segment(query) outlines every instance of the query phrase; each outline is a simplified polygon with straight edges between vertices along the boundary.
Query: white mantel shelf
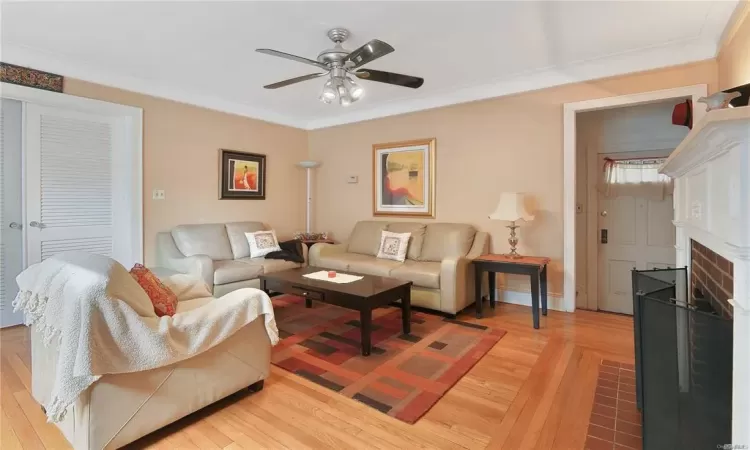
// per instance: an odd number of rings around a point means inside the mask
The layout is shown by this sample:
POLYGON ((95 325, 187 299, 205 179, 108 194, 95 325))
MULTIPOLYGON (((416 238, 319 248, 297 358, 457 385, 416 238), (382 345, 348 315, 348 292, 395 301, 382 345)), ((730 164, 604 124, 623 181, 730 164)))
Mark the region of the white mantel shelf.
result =
POLYGON ((662 166, 660 171, 674 178, 675 186, 674 198, 677 265, 689 267, 691 263, 691 239, 699 242, 732 262, 734 270, 733 290, 734 300, 732 444, 750 445, 750 341, 750 106, 709 111, 695 126, 662 166))
POLYGON ((714 156, 721 153, 729 147, 750 141, 750 107, 731 108, 709 111, 704 116, 693 128, 669 157, 662 166, 660 172, 676 178, 709 160, 714 156))

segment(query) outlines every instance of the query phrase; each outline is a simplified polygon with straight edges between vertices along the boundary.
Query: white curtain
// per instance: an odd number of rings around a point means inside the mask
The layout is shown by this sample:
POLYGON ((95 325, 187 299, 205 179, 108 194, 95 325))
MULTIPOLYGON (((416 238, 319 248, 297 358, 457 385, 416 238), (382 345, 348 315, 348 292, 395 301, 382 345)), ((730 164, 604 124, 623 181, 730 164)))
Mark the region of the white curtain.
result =
POLYGON ((606 196, 611 197, 623 196, 642 197, 658 200, 662 200, 673 193, 673 180, 669 177, 658 172, 659 168, 665 159, 610 160, 612 159, 605 159, 604 176, 602 186, 602 190, 606 196))

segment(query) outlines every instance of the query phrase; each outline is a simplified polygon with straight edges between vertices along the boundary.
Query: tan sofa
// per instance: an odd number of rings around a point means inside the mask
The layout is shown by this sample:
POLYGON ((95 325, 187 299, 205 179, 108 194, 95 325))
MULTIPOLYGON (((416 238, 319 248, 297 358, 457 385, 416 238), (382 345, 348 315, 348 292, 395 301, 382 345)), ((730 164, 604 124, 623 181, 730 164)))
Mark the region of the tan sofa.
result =
POLYGON ((454 315, 475 300, 474 274, 472 260, 488 251, 489 241, 487 233, 477 231, 472 225, 451 223, 429 223, 370 221, 362 221, 357 223, 347 242, 340 244, 316 244, 310 248, 309 265, 334 270, 395 278, 413 282, 411 298, 412 305, 418 306, 454 315), (376 258, 380 243, 381 234, 383 230, 400 233, 411 232, 406 261, 402 262, 376 258))
MULTIPOLYGON (((263 222, 249 222, 218 224, 179 225, 169 232, 157 233, 157 263, 161 266, 182 273, 198 275, 212 288, 214 296, 218 297, 237 289, 247 287, 258 288, 260 275, 298 267, 305 265, 289 261, 250 257, 250 250, 245 233, 269 229, 263 222)), ((307 261, 307 246, 302 244, 303 255, 307 261)), ((277 236, 280 241, 286 240, 281 236, 277 236)))
MULTIPOLYGON (((63 420, 55 424, 75 449, 113 449, 118 448, 244 388, 259 390, 270 373, 271 343, 265 327, 263 317, 259 317, 216 346, 189 359, 167 366, 140 372, 104 375, 80 396, 67 410, 63 420)), ((31 334, 32 362, 32 396, 41 404, 49 399, 55 378, 58 350, 55 338, 49 345, 44 345, 42 334, 32 325, 31 334)), ((204 305, 213 299, 203 298, 178 302, 177 313, 184 312, 204 305)))

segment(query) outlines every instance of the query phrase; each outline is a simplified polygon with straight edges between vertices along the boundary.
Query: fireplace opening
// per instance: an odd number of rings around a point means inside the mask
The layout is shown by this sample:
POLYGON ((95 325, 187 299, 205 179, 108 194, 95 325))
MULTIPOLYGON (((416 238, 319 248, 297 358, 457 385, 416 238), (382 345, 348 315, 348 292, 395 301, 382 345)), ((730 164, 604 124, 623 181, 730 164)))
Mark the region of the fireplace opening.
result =
POLYGON ((734 278, 733 263, 695 240, 691 240, 691 273, 690 277, 692 297, 692 303, 702 311, 712 312, 726 318, 733 318, 733 308, 729 302, 733 297, 733 282, 734 278))

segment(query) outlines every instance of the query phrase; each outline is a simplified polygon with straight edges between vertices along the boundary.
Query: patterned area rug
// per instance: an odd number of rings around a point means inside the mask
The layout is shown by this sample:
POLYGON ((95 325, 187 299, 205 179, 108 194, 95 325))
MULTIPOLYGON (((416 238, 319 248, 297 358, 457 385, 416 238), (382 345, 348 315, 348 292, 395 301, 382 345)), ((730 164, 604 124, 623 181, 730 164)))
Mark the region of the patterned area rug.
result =
POLYGON ((602 360, 600 364, 594 403, 592 410, 585 449, 590 450, 636 449, 640 450, 642 446, 641 416, 636 407, 635 388, 635 377, 633 365, 606 360, 602 360))
POLYGON ((400 309, 393 307, 373 311, 371 356, 363 357, 360 352, 359 312, 316 302, 311 309, 305 308, 304 298, 288 295, 273 297, 276 319, 282 340, 273 350, 271 363, 407 423, 415 423, 501 339, 505 331, 491 329, 483 325, 446 319, 435 315, 412 312, 411 335, 402 335, 400 309))

